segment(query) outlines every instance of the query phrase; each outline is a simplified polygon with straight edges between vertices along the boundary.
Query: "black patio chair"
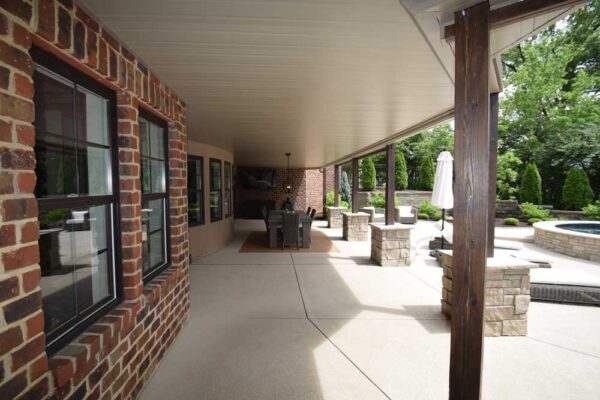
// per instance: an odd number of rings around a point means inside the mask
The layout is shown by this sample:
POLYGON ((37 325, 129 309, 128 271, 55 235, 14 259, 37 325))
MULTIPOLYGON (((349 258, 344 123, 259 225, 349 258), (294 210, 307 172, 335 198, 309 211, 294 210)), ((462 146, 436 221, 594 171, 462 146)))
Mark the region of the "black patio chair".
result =
POLYGON ((299 248, 299 238, 300 240, 299 230, 300 214, 296 212, 289 213, 283 213, 283 227, 282 250, 286 246, 293 246, 295 245, 298 250, 299 248))
POLYGON ((311 209, 313 209, 309 206, 306 212, 306 214, 310 215, 311 209))
POLYGON ((313 219, 314 219, 316 213, 316 209, 312 209, 312 211, 310 213, 310 218, 313 219))

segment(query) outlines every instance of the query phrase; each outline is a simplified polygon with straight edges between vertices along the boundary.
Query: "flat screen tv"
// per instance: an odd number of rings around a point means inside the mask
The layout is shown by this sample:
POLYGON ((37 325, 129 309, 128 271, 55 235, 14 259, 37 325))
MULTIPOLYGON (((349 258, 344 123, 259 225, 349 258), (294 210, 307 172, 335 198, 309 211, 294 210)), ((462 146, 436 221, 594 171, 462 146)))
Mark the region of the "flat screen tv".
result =
POLYGON ((238 172, 238 181, 242 188, 253 189, 271 190, 275 187, 276 181, 276 170, 271 168, 240 168, 238 172))

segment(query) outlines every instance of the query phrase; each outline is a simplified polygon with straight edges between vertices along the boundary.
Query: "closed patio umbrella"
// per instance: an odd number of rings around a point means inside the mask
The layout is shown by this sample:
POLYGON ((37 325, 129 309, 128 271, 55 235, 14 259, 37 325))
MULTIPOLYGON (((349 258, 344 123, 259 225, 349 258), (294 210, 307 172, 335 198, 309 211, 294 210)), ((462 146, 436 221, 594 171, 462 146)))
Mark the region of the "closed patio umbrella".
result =
MULTIPOLYGON (((442 231, 444 230, 445 210, 453 208, 453 158, 448 151, 444 150, 438 155, 432 198, 432 204, 442 209, 442 231)), ((442 250, 444 246, 444 239, 442 234, 441 243, 442 250)))

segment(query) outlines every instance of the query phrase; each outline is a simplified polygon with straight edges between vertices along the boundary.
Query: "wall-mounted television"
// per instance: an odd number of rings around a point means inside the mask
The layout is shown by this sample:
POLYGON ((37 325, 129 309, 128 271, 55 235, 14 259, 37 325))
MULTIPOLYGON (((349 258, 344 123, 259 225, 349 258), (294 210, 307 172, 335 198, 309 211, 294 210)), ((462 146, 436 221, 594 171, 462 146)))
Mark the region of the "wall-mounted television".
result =
POLYGON ((243 167, 238 170, 238 180, 240 187, 248 189, 256 189, 269 190, 274 188, 276 184, 276 170, 272 168, 243 168, 243 167))

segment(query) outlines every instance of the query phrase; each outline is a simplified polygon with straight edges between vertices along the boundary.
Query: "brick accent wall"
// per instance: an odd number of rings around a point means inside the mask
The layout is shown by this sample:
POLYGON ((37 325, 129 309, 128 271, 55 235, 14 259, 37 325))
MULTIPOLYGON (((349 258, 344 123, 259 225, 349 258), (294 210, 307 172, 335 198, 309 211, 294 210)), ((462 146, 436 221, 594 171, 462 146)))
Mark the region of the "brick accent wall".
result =
POLYGON ((189 283, 186 178, 187 141, 186 137, 185 104, 124 46, 71 0, 2 0, 0 6, 0 258, 0 399, 83 398, 95 399, 136 398, 189 315, 189 283), (33 91, 33 62, 28 52, 34 43, 117 92, 122 258, 124 301, 88 328, 68 345, 49 358, 45 350, 44 322, 40 286, 38 209, 35 197, 35 156, 33 150, 35 143, 33 91), (145 286, 142 281, 141 246, 141 197, 138 110, 139 106, 169 122, 169 151, 171 266, 145 286))
MULTIPOLYGON (((309 206, 317 209, 317 215, 321 215, 323 206, 323 173, 316 169, 304 169, 292 168, 290 171, 290 180, 292 188, 292 192, 289 196, 296 209, 305 211, 309 206)), ((275 203, 275 208, 279 208, 289 194, 286 193, 287 173, 287 168, 276 169, 276 185, 274 189, 270 190, 261 190, 236 187, 235 194, 235 199, 236 215, 244 215, 243 207, 246 201, 271 201, 275 203)))

